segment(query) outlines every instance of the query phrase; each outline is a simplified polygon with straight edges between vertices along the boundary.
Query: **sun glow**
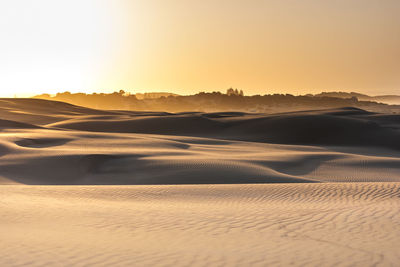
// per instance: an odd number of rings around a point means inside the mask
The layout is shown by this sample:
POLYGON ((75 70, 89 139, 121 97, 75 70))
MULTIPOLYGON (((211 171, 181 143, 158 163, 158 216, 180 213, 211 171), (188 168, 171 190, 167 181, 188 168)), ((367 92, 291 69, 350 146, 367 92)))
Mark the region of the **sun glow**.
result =
POLYGON ((329 1, 311 0, 302 1, 286 0, 245 1, 239 0, 206 0, 202 1, 162 0, 14 0, 0 2, 0 96, 26 96, 43 93, 54 93, 62 91, 103 92, 123 90, 134 92, 141 91, 170 91, 183 94, 205 91, 224 90, 232 86, 243 89, 249 94, 282 93, 316 93, 329 90, 358 91, 370 94, 395 94, 399 91, 400 48, 399 25, 400 1, 350 0, 329 1))
POLYGON ((53 93, 65 90, 74 91, 81 91, 85 89, 94 87, 102 74, 104 68, 109 62, 118 48, 119 36, 114 29, 119 27, 117 18, 119 10, 108 1, 88 0, 82 1, 78 0, 60 1, 45 0, 31 1, 18 1, 0 1, 0 31, 3 37, 0 46, 0 54, 1 60, 0 67, 1 79, 0 83, 1 95, 6 96, 16 95, 21 96, 30 95, 35 92, 46 92, 53 93))

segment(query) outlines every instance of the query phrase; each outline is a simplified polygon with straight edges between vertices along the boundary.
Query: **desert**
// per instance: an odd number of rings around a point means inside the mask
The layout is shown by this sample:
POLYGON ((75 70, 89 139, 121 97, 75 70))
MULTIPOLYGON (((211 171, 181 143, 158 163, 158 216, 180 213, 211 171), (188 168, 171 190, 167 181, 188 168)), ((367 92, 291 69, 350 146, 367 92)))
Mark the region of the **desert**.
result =
POLYGON ((195 266, 283 266, 347 266, 400 267, 400 0, 253 0, 0 0, 0 267, 195 266))
POLYGON ((400 242, 400 146, 399 115, 376 113, 350 107, 270 114, 234 112, 190 112, 180 113, 103 110, 90 109, 61 102, 35 99, 0 99, 0 146, 0 202, 1 226, 0 265, 5 266, 95 266, 238 265, 244 266, 290 265, 395 266, 400 260, 399 246, 400 242))

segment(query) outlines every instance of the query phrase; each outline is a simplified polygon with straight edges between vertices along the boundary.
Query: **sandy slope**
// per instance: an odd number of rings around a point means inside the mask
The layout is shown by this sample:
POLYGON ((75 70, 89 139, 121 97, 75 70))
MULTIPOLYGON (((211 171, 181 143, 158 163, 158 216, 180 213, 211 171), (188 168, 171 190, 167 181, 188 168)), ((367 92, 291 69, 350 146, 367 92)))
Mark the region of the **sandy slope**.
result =
POLYGON ((273 265, 318 266, 396 266, 400 261, 400 183, 329 183, 321 184, 218 185, 124 186, 59 187, 53 186, 0 186, 0 215, 0 266, 174 266, 269 266, 273 265))
POLYGON ((400 182, 400 152, 381 148, 364 150, 356 147, 332 147, 289 145, 284 145, 188 137, 135 134, 84 133, 75 131, 39 130, 11 130, 0 133, 0 150, 1 156, 0 167, 1 183, 44 184, 194 184, 205 183, 260 183, 283 182, 338 182, 377 181, 400 182))
POLYGON ((234 112, 214 113, 193 113, 175 114, 151 112, 105 111, 83 108, 59 102, 31 99, 2 99, 0 103, 0 155, 0 183, 45 184, 88 184, 170 184, 237 183, 306 182, 335 182, 380 181, 395 182, 400 181, 400 115, 376 114, 353 108, 346 108, 334 110, 310 111, 270 115, 234 112))
POLYGON ((376 114, 352 108, 267 115, 232 112, 171 114, 160 112, 105 111, 88 109, 59 102, 24 99, 0 99, 0 266, 77 266, 100 265, 110 266, 195 265, 217 266, 224 265, 295 265, 394 266, 400 262, 400 200, 400 115, 376 114))

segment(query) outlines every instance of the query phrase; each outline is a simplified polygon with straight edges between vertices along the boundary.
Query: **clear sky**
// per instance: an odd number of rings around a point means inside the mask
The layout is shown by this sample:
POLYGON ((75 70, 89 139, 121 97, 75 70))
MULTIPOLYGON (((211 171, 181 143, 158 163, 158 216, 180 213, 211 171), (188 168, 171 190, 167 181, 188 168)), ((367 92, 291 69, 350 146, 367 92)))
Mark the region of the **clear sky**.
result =
POLYGON ((381 94, 400 94, 400 0, 152 0, 1 0, 0 5, 0 96, 27 96, 46 92, 53 93, 60 91, 104 92, 122 89, 133 92, 167 91, 186 94, 202 91, 224 90, 230 86, 242 89, 248 94, 285 93, 300 94, 334 90, 363 92, 374 95, 381 94))

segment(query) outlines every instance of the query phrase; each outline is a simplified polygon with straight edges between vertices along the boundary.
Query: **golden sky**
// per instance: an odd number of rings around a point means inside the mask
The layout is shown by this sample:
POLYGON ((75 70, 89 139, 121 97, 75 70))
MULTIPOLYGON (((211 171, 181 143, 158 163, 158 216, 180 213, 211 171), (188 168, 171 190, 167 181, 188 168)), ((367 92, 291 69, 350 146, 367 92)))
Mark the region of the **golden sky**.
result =
POLYGON ((299 94, 334 90, 363 92, 374 95, 381 94, 400 94, 400 0, 153 0, 0 0, 0 96, 28 96, 46 92, 53 93, 60 91, 105 92, 123 89, 130 92, 165 91, 187 94, 203 91, 223 90, 231 86, 243 89, 246 94, 286 93, 299 94))

